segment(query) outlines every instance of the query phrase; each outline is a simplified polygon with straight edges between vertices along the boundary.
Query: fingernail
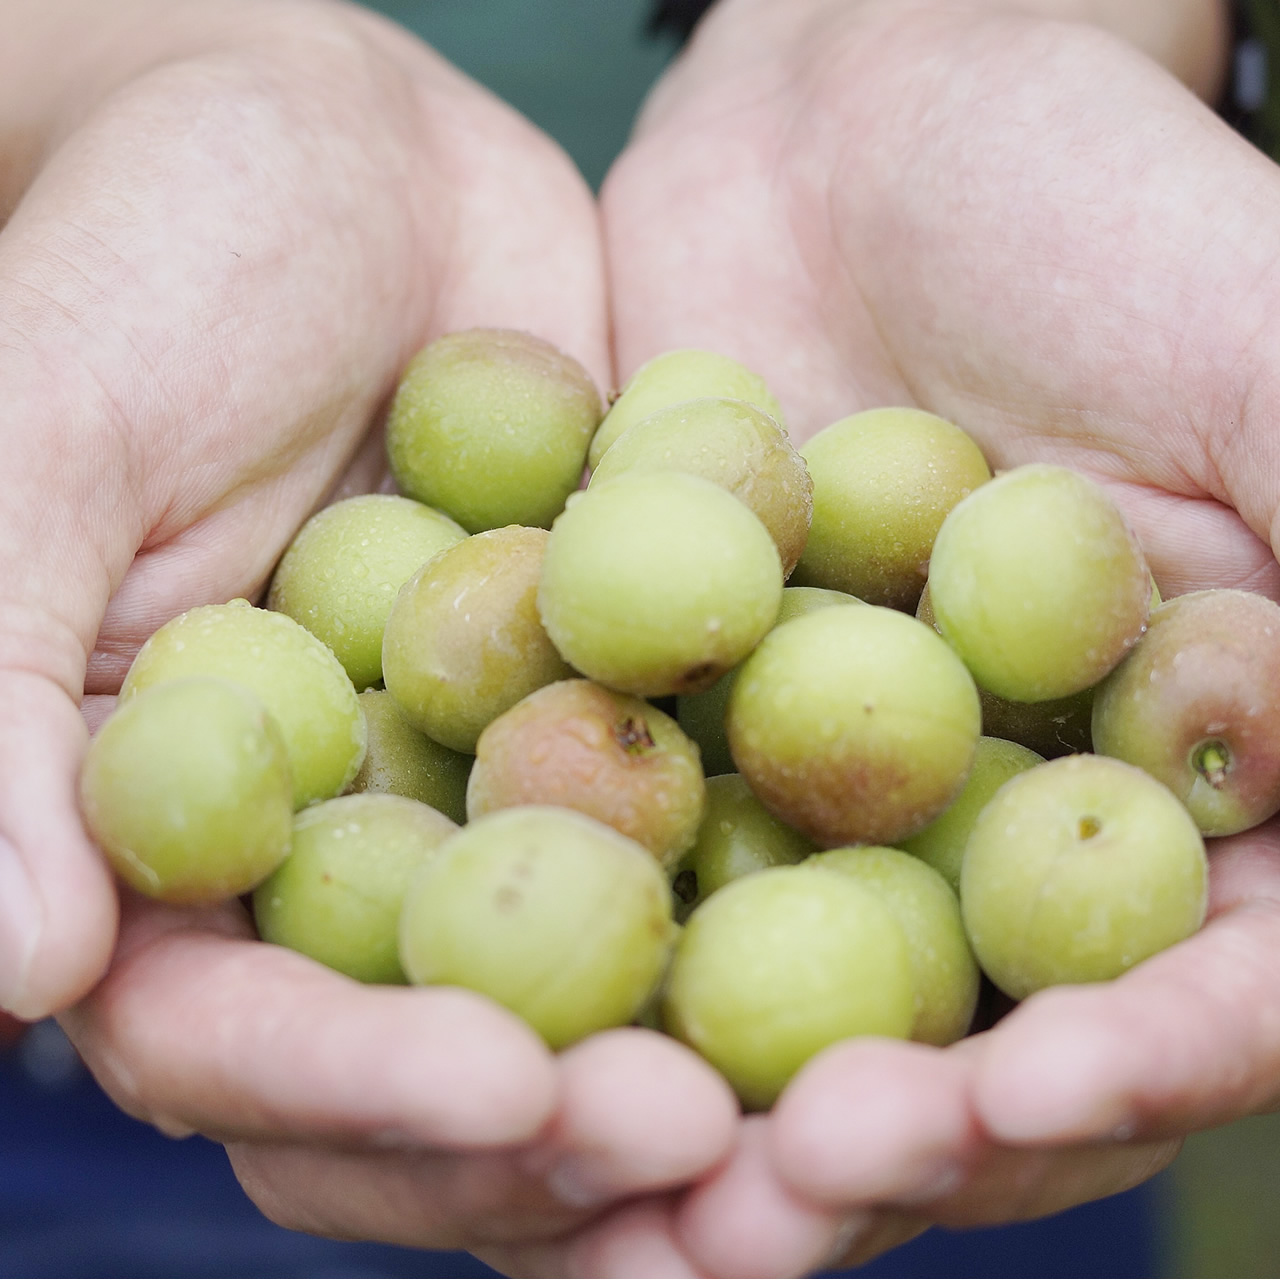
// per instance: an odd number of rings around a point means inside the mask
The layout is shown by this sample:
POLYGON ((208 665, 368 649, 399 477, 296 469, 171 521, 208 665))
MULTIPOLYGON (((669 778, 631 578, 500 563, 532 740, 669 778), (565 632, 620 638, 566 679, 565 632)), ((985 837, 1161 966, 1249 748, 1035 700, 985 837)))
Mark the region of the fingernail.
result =
POLYGON ((592 1160, 570 1155, 555 1160, 543 1175, 545 1184, 553 1197, 565 1206, 576 1209, 595 1208, 617 1197, 617 1192, 601 1178, 600 1171, 592 1160))
POLYGON ((871 1223, 871 1216, 869 1212, 860 1211, 849 1215, 838 1226, 831 1248, 825 1260, 816 1270, 821 1271, 833 1270, 842 1264, 844 1260, 866 1233, 871 1223))
POLYGON ((40 939, 42 910, 39 898, 16 848, 9 840, 0 835, 0 1005, 23 1017, 33 1012, 24 1008, 31 965, 40 939))
POLYGON ((943 1162, 923 1171, 915 1180, 909 1191, 893 1198, 899 1203, 910 1206, 928 1204, 952 1194, 961 1186, 964 1175, 962 1168, 951 1162, 943 1162))

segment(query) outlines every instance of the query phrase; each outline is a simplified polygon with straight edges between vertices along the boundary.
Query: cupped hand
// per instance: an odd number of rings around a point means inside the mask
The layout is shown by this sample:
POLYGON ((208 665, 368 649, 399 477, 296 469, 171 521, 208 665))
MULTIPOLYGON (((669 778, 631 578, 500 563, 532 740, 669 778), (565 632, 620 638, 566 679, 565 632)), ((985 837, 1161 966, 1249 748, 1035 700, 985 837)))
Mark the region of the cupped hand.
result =
MULTIPOLYGON (((1020 11, 1086 9, 1074 4, 847 3, 721 0, 653 98, 601 194, 620 375, 665 347, 708 346, 735 356, 767 377, 800 441, 836 418, 879 404, 916 404, 964 425, 998 468, 1040 459, 1078 468, 1104 484, 1135 525, 1166 595, 1209 586, 1244 587, 1280 598, 1276 524, 1280 503, 1280 273, 1280 170, 1221 123, 1156 57, 1210 94, 1222 59, 1221 16, 1212 5, 1146 6, 1159 18, 1144 50, 1100 27, 1020 11)), ((1042 992, 987 1032, 946 1050, 868 1040, 834 1047, 799 1074, 769 1116, 749 1119, 733 1159, 681 1202, 676 1239, 711 1274, 795 1274, 836 1259, 863 1260, 935 1222, 964 1226, 1034 1217, 1134 1185, 1167 1164, 1185 1133, 1276 1105, 1280 1093, 1280 831, 1273 825, 1213 845, 1210 921, 1201 934, 1107 985, 1042 992)), ((1142 6, 1110 6, 1128 21, 1142 6)))
POLYGON ((162 621, 195 604, 257 594, 292 533, 327 497, 379 486, 382 444, 370 430, 411 353, 436 334, 479 324, 529 329, 580 358, 604 388, 611 378, 599 229, 591 195, 565 156, 528 124, 401 30, 354 7, 308 0, 121 0, 14 0, 0 59, 0 357, 5 495, 0 521, 0 1004, 30 1018, 68 1007, 63 1023, 101 1082, 124 1108, 174 1134, 198 1130, 226 1142, 245 1188, 276 1219, 316 1232, 449 1247, 502 1243, 504 1265, 521 1268, 526 1243, 584 1269, 627 1268, 630 1217, 665 1212, 660 1197, 609 1218, 610 1205, 703 1174, 730 1145, 737 1110, 723 1083, 682 1048, 643 1031, 620 1030, 554 1058, 520 1023, 484 1001, 457 993, 369 990, 256 940, 240 904, 180 912, 129 898, 117 931, 117 895, 78 819, 75 780, 89 719, 102 714, 138 646, 162 621))

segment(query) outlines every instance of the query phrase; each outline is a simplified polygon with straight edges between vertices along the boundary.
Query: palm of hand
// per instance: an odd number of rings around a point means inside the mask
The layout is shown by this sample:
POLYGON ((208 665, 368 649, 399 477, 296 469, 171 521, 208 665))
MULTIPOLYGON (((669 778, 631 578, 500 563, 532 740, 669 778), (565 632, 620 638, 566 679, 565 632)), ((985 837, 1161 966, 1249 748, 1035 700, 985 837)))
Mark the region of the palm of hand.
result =
MULTIPOLYGON (((609 379, 604 294, 594 208, 584 185, 552 143, 410 39, 357 10, 256 2, 222 12, 152 6, 161 33, 173 15, 179 48, 83 92, 101 104, 81 117, 78 102, 45 120, 50 152, 0 235, 0 365, 14 410, 4 439, 25 497, 0 520, 0 553, 7 575, 0 696, 10 712, 0 733, 0 845, 32 882, 27 901, 3 895, 15 917, 49 926, 0 962, 4 998, 34 1016, 68 1002, 98 977, 115 940, 115 895, 79 826, 74 777, 85 734, 76 705, 81 689, 110 696, 141 639, 190 604, 256 593, 291 534, 328 492, 377 487, 381 443, 362 439, 410 354, 435 333, 481 323, 533 330, 582 358, 602 385, 609 379)), ((256 942, 240 905, 182 912, 128 899, 109 975, 63 1021, 100 1080, 124 1108, 176 1134, 197 1129, 228 1142, 243 1182, 268 1213, 306 1229, 442 1247, 504 1240, 512 1251, 592 1219, 601 1203, 688 1179, 718 1160, 732 1137, 733 1104, 724 1085, 690 1055, 646 1032, 619 1032, 554 1060, 526 1027, 484 1002, 455 992, 368 991, 256 942)))
MULTIPOLYGON (((649 105, 633 146, 611 175, 601 200, 613 272, 616 344, 623 372, 665 346, 713 346, 741 358, 771 381, 800 440, 840 416, 878 404, 917 404, 965 425, 998 468, 1041 459, 1074 467, 1105 483, 1136 527, 1166 595, 1214 585, 1280 593, 1272 533, 1280 500, 1276 447, 1265 417, 1275 391, 1269 318, 1280 301, 1266 275, 1275 230, 1276 171, 1153 65, 1087 29, 968 15, 880 21, 818 4, 816 22, 772 30, 767 6, 743 3, 736 32, 717 13, 649 105)), ((1278 1005, 1257 975, 1275 962, 1278 833, 1273 825, 1215 845, 1210 924, 1201 935, 1104 988, 1044 992, 990 1032, 947 1050, 855 1043, 830 1051, 800 1075, 768 1120, 750 1120, 736 1159, 687 1198, 677 1219, 679 1238, 695 1263, 719 1275, 754 1267, 790 1274, 816 1265, 831 1247, 864 1259, 934 1221, 968 1225, 1042 1214, 1140 1182, 1171 1158, 1182 1134, 1273 1103, 1280 1078, 1280 1049, 1257 1020, 1278 1005)))

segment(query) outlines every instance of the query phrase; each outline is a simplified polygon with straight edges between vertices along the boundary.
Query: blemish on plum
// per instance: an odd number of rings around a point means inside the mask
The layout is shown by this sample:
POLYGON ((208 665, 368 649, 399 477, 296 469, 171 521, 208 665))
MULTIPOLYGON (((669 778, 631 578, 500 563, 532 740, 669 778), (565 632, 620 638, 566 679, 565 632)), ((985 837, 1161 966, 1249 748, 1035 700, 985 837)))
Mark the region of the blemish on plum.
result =
POLYGON ((626 717, 614 727, 614 736, 620 747, 629 754, 639 754, 655 748, 655 742, 644 720, 637 717, 626 717))

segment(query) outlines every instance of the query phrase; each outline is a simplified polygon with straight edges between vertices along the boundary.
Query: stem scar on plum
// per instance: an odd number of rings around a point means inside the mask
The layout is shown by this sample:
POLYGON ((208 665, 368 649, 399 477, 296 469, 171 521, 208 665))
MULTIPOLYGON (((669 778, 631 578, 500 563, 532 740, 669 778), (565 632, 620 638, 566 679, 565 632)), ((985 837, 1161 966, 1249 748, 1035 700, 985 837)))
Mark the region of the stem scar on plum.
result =
POLYGON ((1091 815, 1085 815, 1078 822, 1078 836, 1083 841, 1089 840, 1100 834, 1103 824, 1098 817, 1091 815))
POLYGON ((1192 752, 1192 767, 1213 789, 1218 790, 1224 785, 1232 763, 1231 751, 1225 743, 1217 739, 1212 739, 1200 743, 1192 752))
POLYGON ((614 736, 620 747, 629 754, 638 754, 654 749, 656 744, 644 720, 629 716, 614 726, 614 736))

